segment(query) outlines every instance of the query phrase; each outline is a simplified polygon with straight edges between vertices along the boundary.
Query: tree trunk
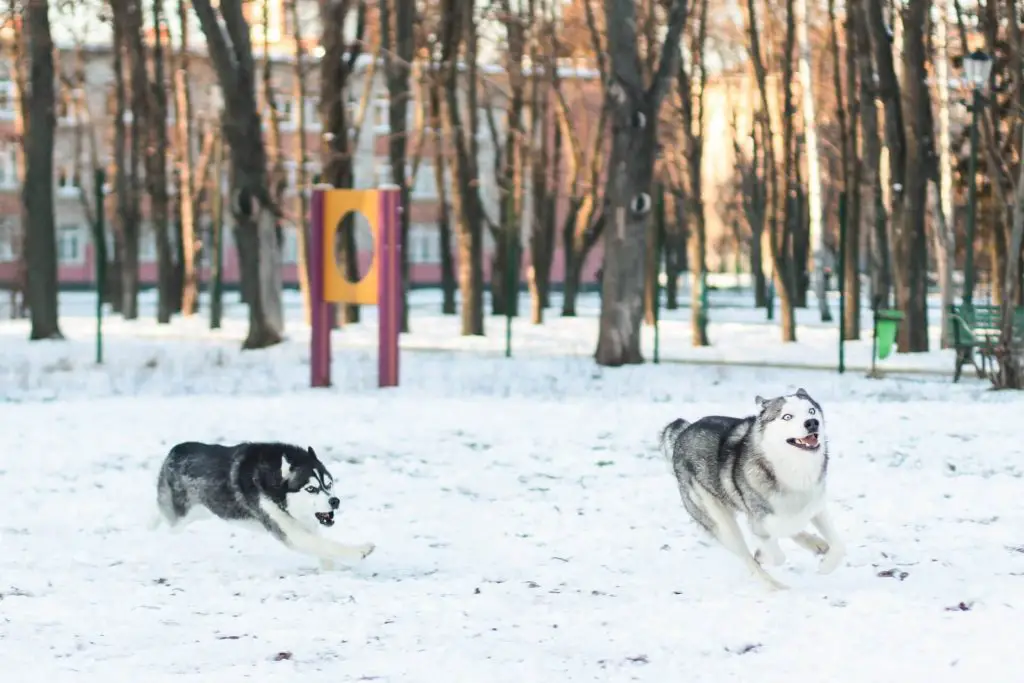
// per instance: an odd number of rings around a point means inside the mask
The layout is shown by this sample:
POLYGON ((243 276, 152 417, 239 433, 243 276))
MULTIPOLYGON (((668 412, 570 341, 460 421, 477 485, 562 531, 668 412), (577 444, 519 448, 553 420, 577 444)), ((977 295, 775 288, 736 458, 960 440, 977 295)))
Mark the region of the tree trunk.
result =
POLYGON ((308 223, 310 214, 308 197, 309 181, 307 169, 308 155, 307 145, 306 104, 307 95, 306 78, 307 63, 299 4, 298 0, 289 0, 286 9, 292 18, 293 34, 295 45, 294 90, 296 101, 300 103, 301 111, 296 138, 296 182, 294 231, 295 229, 297 259, 296 264, 297 276, 303 308, 303 319, 307 325, 311 322, 308 237, 311 228, 308 223))
POLYGON ((644 264, 648 223, 652 207, 651 184, 657 147, 657 125, 661 102, 677 70, 680 56, 677 46, 686 19, 687 5, 683 0, 673 0, 657 69, 649 87, 644 88, 637 43, 636 8, 632 0, 605 0, 608 50, 613 78, 607 85, 606 96, 612 122, 613 133, 605 196, 609 225, 605 233, 600 326, 595 358, 599 365, 608 366, 642 363, 640 332, 643 314, 644 264))
MULTIPOLYGON (((513 259, 513 250, 518 252, 524 208, 523 188, 525 179, 524 149, 527 144, 523 122, 526 79, 523 72, 526 44, 525 39, 536 3, 521 3, 513 10, 508 0, 502 0, 500 5, 506 37, 505 61, 509 92, 506 108, 506 121, 504 141, 499 140, 500 134, 488 107, 488 118, 495 155, 494 171, 496 184, 499 189, 499 217, 497 229, 493 230, 494 250, 491 256, 491 311, 493 315, 518 315, 518 293, 508 290, 517 286, 519 281, 519 261, 513 259), (514 283, 510 281, 510 268, 515 270, 514 283)), ((539 79, 535 71, 531 80, 533 87, 531 107, 534 133, 545 124, 539 108, 543 105, 538 88, 539 79)), ((531 226, 536 226, 539 207, 535 198, 544 188, 536 188, 537 178, 535 173, 533 180, 533 213, 531 226)), ((537 51, 531 49, 531 64, 537 64, 537 51)), ((534 169, 543 169, 544 160, 535 160, 534 169)), ((540 150, 545 155, 547 148, 545 140, 540 150)))
POLYGON ((688 262, 686 252, 688 232, 686 228, 686 213, 683 199, 680 193, 673 193, 671 199, 673 215, 673 221, 667 223, 664 235, 665 243, 664 255, 666 276, 666 285, 665 290, 666 306, 667 310, 677 310, 679 306, 678 287, 679 275, 687 270, 688 262))
POLYGON ((782 83, 783 97, 783 187, 785 191, 785 200, 780 203, 782 232, 779 247, 772 250, 776 254, 774 271, 780 297, 782 334, 784 343, 796 341, 795 305, 806 306, 806 291, 803 281, 806 263, 806 252, 801 248, 805 234, 802 216, 802 188, 799 176, 799 143, 795 134, 795 106, 792 93, 793 57, 795 38, 794 8, 793 0, 786 0, 786 25, 782 83))
MULTIPOLYGON (((344 31, 353 0, 341 0, 337 2, 320 2, 320 13, 323 29, 321 42, 324 52, 320 62, 320 104, 324 135, 321 156, 323 160, 323 181, 336 188, 350 188, 354 186, 353 141, 349 133, 350 125, 346 108, 348 83, 362 49, 362 40, 365 30, 367 10, 365 0, 358 3, 356 38, 348 45, 344 39, 344 31)), ((358 281, 358 258, 353 221, 351 215, 345 218, 341 239, 336 244, 336 257, 349 281, 358 281)), ((358 305, 343 304, 339 307, 342 323, 358 323, 360 318, 358 305)))
POLYGON ((131 60, 128 56, 128 41, 129 21, 127 0, 112 0, 113 54, 113 66, 115 82, 115 190, 117 201, 117 234, 120 238, 115 245, 120 274, 120 303, 116 306, 126 320, 138 319, 139 257, 140 224, 138 171, 140 152, 140 118, 133 110, 128 85, 131 60))
POLYGON ((245 19, 240 0, 220 0, 218 9, 214 11, 210 0, 194 0, 193 4, 205 37, 210 55, 224 98, 225 109, 222 121, 224 136, 230 146, 232 188, 231 209, 234 215, 243 290, 249 294, 249 331, 242 348, 250 349, 267 347, 283 341, 284 327, 281 274, 281 252, 277 233, 278 207, 274 205, 269 189, 266 156, 256 95, 256 76, 248 23, 245 19))
POLYGON ((163 324, 169 323, 174 307, 174 268, 168 231, 169 223, 169 207, 167 165, 167 110, 162 29, 164 25, 162 14, 163 5, 160 0, 153 0, 152 8, 155 38, 152 50, 153 78, 151 82, 147 71, 146 50, 143 40, 144 11, 140 0, 127 0, 126 13, 126 39, 131 66, 133 125, 137 120, 145 161, 145 177, 149 199, 150 224, 155 238, 158 261, 158 295, 157 322, 163 324))
POLYGON ((446 157, 444 147, 443 128, 441 104, 441 90, 432 86, 430 96, 431 118, 434 135, 433 145, 434 153, 435 184, 438 197, 438 234, 440 257, 442 298, 442 315, 456 315, 456 293, 457 285, 452 248, 451 212, 446 179, 446 157))
POLYGON ((681 65, 678 78, 684 140, 684 155, 687 167, 689 214, 690 219, 688 264, 691 276, 691 342, 694 347, 709 346, 707 330, 708 312, 706 308, 707 264, 706 209, 703 197, 703 185, 702 168, 703 162, 704 96, 707 78, 704 62, 707 27, 707 0, 701 0, 699 20, 691 41, 689 67, 681 65))
POLYGON ((179 206, 178 213, 181 224, 182 274, 182 314, 187 317, 199 311, 199 299, 197 265, 196 213, 193 206, 197 203, 195 181, 192 170, 193 160, 193 133, 191 99, 189 76, 190 59, 189 20, 189 4, 184 0, 178 1, 179 48, 177 68, 175 75, 176 120, 178 141, 179 206))
MULTIPOLYGON (((846 91, 845 104, 840 107, 839 113, 843 142, 842 150, 843 154, 845 208, 845 237, 843 271, 845 299, 844 310, 839 313, 844 316, 844 332, 846 340, 860 340, 861 287, 860 282, 861 204, 861 190, 862 162, 859 144, 858 127, 861 109, 861 99, 858 95, 858 75, 857 54, 859 49, 855 27, 855 13, 848 11, 845 28, 846 42, 846 91)), ((838 94, 842 92, 839 52, 839 24, 835 14, 834 0, 829 0, 835 86, 838 94)), ((866 102, 864 106, 873 107, 873 102, 866 102)))
POLYGON ((813 287, 818 305, 821 322, 828 322, 832 320, 825 287, 825 263, 826 259, 822 220, 821 179, 811 66, 811 51, 808 29, 807 0, 795 0, 795 21, 799 47, 798 68, 802 92, 802 108, 805 138, 806 142, 805 147, 808 181, 808 200, 810 245, 814 264, 812 278, 813 287))
MULTIPOLYGON (((788 202, 788 172, 783 175, 781 183, 775 158, 774 131, 769 103, 767 74, 760 46, 760 32, 755 0, 747 0, 746 27, 750 37, 751 56, 758 85, 760 110, 758 116, 762 132, 764 173, 768 186, 768 226, 768 244, 773 278, 780 305, 783 341, 796 341, 795 319, 793 308, 795 288, 786 256, 791 234, 791 230, 785 215, 788 202), (784 190, 780 194, 780 184, 784 190)), ((783 116, 783 124, 792 119, 790 112, 792 106, 787 86, 783 116)), ((790 159, 790 141, 787 136, 783 148, 784 154, 790 159)), ((791 76, 791 65, 783 79, 787 82, 791 76)), ((786 53, 791 54, 791 48, 786 53)))
POLYGON ((937 188, 938 222, 933 227, 941 305, 940 317, 941 321, 940 346, 945 349, 948 345, 950 330, 950 320, 949 309, 953 302, 954 292, 953 275, 955 267, 955 247, 952 173, 950 123, 949 58, 948 25, 952 13, 949 0, 939 0, 940 4, 936 25, 935 54, 934 60, 938 95, 939 117, 939 163, 940 181, 937 188))
POLYGON ((647 249, 645 260, 644 315, 644 325, 654 325, 656 321, 656 314, 655 310, 658 302, 658 278, 661 268, 661 261, 658 246, 658 236, 663 233, 664 225, 664 216, 661 211, 662 190, 660 185, 656 184, 653 187, 652 199, 654 210, 653 220, 648 222, 647 249))
POLYGON ((27 259, 27 298, 31 319, 30 340, 63 338, 59 325, 59 297, 58 264, 53 195, 55 122, 55 72, 48 0, 28 0, 25 10, 25 28, 27 36, 29 67, 27 103, 25 109, 28 124, 24 141, 26 168, 22 200, 28 223, 25 227, 27 259))
POLYGON ((871 39, 866 8, 857 2, 849 6, 852 11, 857 45, 857 56, 860 90, 865 176, 863 184, 871 189, 871 199, 864 208, 865 223, 870 225, 869 235, 871 239, 871 285, 872 305, 887 306, 891 295, 891 262, 887 229, 887 215, 882 184, 881 147, 878 125, 876 74, 872 64, 871 39))
POLYGON ((927 243, 925 222, 929 170, 934 164, 930 142, 933 132, 924 33, 925 25, 931 4, 930 0, 908 0, 904 20, 904 81, 902 91, 902 109, 907 127, 905 137, 904 205, 900 222, 894 224, 897 250, 900 266, 896 273, 898 306, 905 316, 899 331, 899 349, 905 352, 927 352, 929 348, 927 307, 927 243))
MULTIPOLYGON (((530 251, 529 285, 531 296, 531 319, 534 324, 542 323, 545 308, 549 305, 550 281, 556 231, 556 209, 562 175, 561 163, 562 125, 552 125, 551 111, 561 87, 557 58, 553 51, 557 41, 554 29, 557 18, 550 14, 554 7, 546 0, 543 4, 543 23, 532 30, 540 35, 535 37, 531 54, 531 63, 538 64, 543 69, 534 69, 532 76, 532 100, 531 133, 533 152, 531 156, 533 196, 529 243, 530 251), (544 46, 543 56, 538 54, 540 45, 544 46)), ((526 166, 521 160, 520 167, 526 166)))
MULTIPOLYGON (((886 147, 888 151, 888 162, 889 180, 883 186, 883 196, 887 190, 890 196, 889 207, 889 220, 894 236, 896 230, 901 230, 904 222, 904 194, 907 189, 906 178, 907 151, 900 88, 896 77, 892 49, 892 38, 883 15, 882 0, 870 0, 867 6, 867 20, 870 30, 877 71, 878 93, 884 106, 884 123, 886 147)), ((897 307, 908 302, 910 278, 905 270, 908 265, 901 260, 908 255, 897 253, 901 247, 894 242, 890 261, 891 271, 896 287, 897 307)), ((879 224, 876 241, 888 251, 889 233, 879 224)), ((900 350, 907 350, 904 344, 910 326, 909 321, 905 321, 900 327, 900 350)))
POLYGON ((442 66, 446 74, 445 136, 453 145, 452 169, 454 178, 453 205, 458 222, 459 278, 462 308, 462 335, 484 335, 483 304, 483 234, 484 210, 478 191, 479 177, 477 166, 476 34, 474 24, 474 2, 457 2, 453 0, 445 0, 442 4, 442 66), (464 38, 465 44, 466 81, 462 89, 459 78, 460 48, 464 38), (465 126, 458 96, 464 89, 466 93, 467 109, 465 126))
POLYGON ((400 188, 401 198, 400 228, 401 244, 402 320, 401 332, 409 332, 409 318, 408 293, 410 288, 408 242, 411 207, 410 200, 410 179, 406 173, 408 137, 406 127, 408 106, 412 96, 410 81, 411 66, 414 56, 414 24, 416 20, 416 9, 414 0, 386 0, 380 4, 381 31, 382 41, 385 46, 385 65, 387 85, 389 96, 389 154, 393 183, 400 188))
POLYGON ((221 328, 222 310, 222 299, 223 289, 222 285, 223 239, 223 171, 224 143, 222 137, 217 136, 213 144, 213 170, 210 189, 211 236, 210 297, 210 329, 217 329, 221 328))
POLYGON ((764 184, 759 176, 761 148, 759 144, 757 120, 753 120, 750 135, 752 152, 748 163, 741 145, 737 115, 734 108, 731 124, 734 156, 739 183, 737 189, 750 232, 750 241, 749 262, 753 283, 755 308, 767 307, 767 284, 764 272, 762 246, 765 216, 764 184))
MULTIPOLYGON (((14 132, 17 142, 15 149, 15 158, 18 186, 24 188, 26 181, 27 162, 26 157, 27 133, 29 118, 27 108, 29 103, 28 84, 28 75, 30 58, 27 54, 27 37, 23 26, 15 36, 11 44, 13 52, 13 77, 15 105, 14 132)), ((25 318, 28 313, 27 288, 28 274, 27 252, 28 234, 31 225, 24 200, 19 210, 20 232, 17 239, 17 247, 15 272, 10 294, 11 319, 25 318)), ((9 0, 9 10, 12 17, 19 15, 20 7, 17 0, 9 0)))

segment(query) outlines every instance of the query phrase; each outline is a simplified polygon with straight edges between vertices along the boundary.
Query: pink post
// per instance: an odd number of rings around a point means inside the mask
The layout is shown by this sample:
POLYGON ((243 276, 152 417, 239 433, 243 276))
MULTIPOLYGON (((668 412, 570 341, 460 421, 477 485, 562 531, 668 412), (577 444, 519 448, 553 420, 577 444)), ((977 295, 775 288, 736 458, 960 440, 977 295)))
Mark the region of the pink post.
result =
POLYGON ((326 240, 324 226, 324 199, 323 190, 313 189, 311 198, 310 225, 309 234, 310 238, 309 261, 307 265, 310 281, 311 343, 310 365, 311 369, 311 387, 329 387, 331 383, 330 306, 324 299, 324 274, 323 269, 326 240))
POLYGON ((399 386, 399 336, 401 329, 402 282, 400 264, 401 242, 399 233, 400 191, 396 189, 379 190, 380 208, 377 256, 380 260, 378 273, 379 365, 378 387, 399 386))

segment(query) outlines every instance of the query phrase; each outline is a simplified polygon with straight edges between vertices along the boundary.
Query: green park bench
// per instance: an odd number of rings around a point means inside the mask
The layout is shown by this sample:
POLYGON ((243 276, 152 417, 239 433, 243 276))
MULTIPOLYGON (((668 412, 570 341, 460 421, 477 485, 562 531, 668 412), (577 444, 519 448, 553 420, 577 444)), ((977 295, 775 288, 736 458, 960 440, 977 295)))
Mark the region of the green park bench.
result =
MULTIPOLYGON (((1001 307, 996 305, 954 304, 949 306, 950 320, 948 341, 956 352, 956 363, 953 382, 958 382, 964 365, 970 362, 975 368, 980 379, 986 376, 986 367, 990 369, 994 366, 996 348, 1000 340, 1002 315, 1001 307), (976 356, 981 360, 979 367, 976 356)), ((1024 306, 1014 310, 1013 331, 1013 343, 1024 345, 1024 306)))

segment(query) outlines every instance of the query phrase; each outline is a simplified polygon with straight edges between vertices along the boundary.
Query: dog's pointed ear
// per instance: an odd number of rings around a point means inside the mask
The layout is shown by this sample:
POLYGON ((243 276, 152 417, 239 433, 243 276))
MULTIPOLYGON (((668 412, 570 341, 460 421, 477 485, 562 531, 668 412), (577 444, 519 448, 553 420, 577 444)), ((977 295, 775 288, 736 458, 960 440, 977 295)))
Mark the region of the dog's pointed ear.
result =
POLYGON ((798 388, 795 394, 796 397, 801 398, 809 399, 811 397, 805 389, 801 387, 802 388, 798 388))
POLYGON ((316 454, 312 446, 308 446, 307 448, 307 452, 311 457, 316 458, 318 459, 316 454))
POLYGON ((763 410, 769 401, 758 394, 755 398, 755 402, 758 408, 763 410))

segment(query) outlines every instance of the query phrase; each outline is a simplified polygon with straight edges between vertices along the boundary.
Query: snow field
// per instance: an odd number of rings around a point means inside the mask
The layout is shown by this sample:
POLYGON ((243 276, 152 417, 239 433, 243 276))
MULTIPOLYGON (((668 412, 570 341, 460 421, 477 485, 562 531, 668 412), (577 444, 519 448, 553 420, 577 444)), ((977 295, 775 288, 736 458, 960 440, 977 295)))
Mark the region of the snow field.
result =
MULTIPOLYGON (((296 324, 293 341, 263 352, 237 352, 244 322, 233 310, 222 333, 209 334, 199 321, 177 321, 170 327, 110 321, 106 366, 94 368, 88 318, 71 315, 64 326, 72 342, 27 344, 21 323, 0 323, 0 428, 6 450, 0 461, 0 655, 7 681, 216 681, 267 680, 498 683, 585 681, 981 681, 1017 681, 1024 596, 1023 400, 967 378, 954 388, 948 376, 900 375, 881 381, 806 370, 678 365, 599 370, 584 354, 591 350, 594 320, 553 321, 551 334, 517 323, 523 337, 512 360, 498 357, 500 320, 491 319, 485 340, 449 340, 452 350, 426 352, 453 322, 418 313, 402 359, 402 388, 377 391, 373 320, 335 335, 334 389, 308 391, 308 339, 296 324), (832 455, 830 489, 835 517, 849 545, 846 563, 829 576, 815 574, 817 559, 786 542, 787 565, 769 569, 793 590, 770 595, 722 548, 704 539, 687 519, 667 464, 657 449, 658 430, 675 416, 750 413, 755 394, 776 395, 803 386, 824 404, 832 455), (343 503, 337 525, 324 533, 343 541, 377 543, 377 551, 360 564, 327 572, 273 540, 211 519, 176 533, 145 528, 154 511, 156 470, 170 445, 183 440, 279 439, 312 445, 332 470, 343 503)), ((768 355, 780 344, 754 321, 717 329, 718 354, 742 356, 754 339, 768 355)), ((809 333, 807 355, 828 353, 809 333)))

